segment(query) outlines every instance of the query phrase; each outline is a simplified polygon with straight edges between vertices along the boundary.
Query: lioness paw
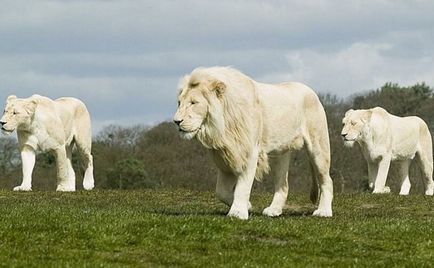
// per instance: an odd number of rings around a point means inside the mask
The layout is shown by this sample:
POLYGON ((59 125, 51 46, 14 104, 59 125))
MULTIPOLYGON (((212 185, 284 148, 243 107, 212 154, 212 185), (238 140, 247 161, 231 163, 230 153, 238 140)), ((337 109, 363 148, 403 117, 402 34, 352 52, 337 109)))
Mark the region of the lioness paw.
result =
POLYGON ((430 185, 432 186, 429 186, 425 193, 425 195, 429 196, 433 196, 434 194, 434 185, 430 185))
POLYGON ((281 215, 282 215, 282 209, 277 208, 273 207, 269 207, 267 208, 263 211, 263 215, 270 217, 277 217, 281 215))
POLYGON ((317 209, 318 210, 314 211, 313 216, 320 217, 332 217, 333 215, 333 214, 331 210, 327 210, 317 209))
POLYGON ((13 189, 13 191, 20 191, 27 192, 32 191, 32 190, 31 186, 21 185, 22 186, 18 186, 13 189))
POLYGON ((389 194, 391 192, 390 187, 386 186, 381 189, 374 189, 373 194, 389 194))
POLYGON ((92 181, 84 181, 83 184, 83 188, 88 191, 93 190, 94 188, 94 182, 92 181))

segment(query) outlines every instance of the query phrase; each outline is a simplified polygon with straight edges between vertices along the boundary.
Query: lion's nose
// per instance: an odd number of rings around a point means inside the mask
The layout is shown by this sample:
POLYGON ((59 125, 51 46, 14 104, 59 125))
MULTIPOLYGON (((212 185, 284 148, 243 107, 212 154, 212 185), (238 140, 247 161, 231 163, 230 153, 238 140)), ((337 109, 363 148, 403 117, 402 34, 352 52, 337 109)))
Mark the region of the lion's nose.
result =
POLYGON ((347 135, 347 133, 342 133, 341 136, 345 138, 347 135))
POLYGON ((174 123, 179 126, 183 121, 184 120, 174 119, 174 123))
POLYGON ((0 125, 2 126, 6 124, 8 122, 0 121, 0 125))

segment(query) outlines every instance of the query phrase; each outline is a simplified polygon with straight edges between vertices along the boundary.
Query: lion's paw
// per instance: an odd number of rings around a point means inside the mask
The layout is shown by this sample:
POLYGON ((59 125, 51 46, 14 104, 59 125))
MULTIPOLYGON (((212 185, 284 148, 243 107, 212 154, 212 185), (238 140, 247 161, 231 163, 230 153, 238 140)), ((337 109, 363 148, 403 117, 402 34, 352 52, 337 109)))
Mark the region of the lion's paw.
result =
POLYGON ((32 190, 31 186, 21 185, 22 186, 18 186, 13 189, 13 191, 18 191, 27 192, 32 191, 32 190))
POLYGON ((243 220, 248 220, 249 216, 248 210, 242 209, 231 209, 229 213, 228 214, 229 217, 237 218, 243 220))
POLYGON ((270 217, 277 217, 281 215, 282 215, 282 209, 277 208, 273 207, 269 207, 267 208, 263 211, 263 215, 270 217))
POLYGON ((389 194, 391 192, 390 187, 386 186, 382 189, 374 189, 373 194, 389 194))
POLYGON ((314 211, 313 216, 320 217, 332 217, 333 215, 332 211, 330 210, 316 209, 318 210, 314 211))

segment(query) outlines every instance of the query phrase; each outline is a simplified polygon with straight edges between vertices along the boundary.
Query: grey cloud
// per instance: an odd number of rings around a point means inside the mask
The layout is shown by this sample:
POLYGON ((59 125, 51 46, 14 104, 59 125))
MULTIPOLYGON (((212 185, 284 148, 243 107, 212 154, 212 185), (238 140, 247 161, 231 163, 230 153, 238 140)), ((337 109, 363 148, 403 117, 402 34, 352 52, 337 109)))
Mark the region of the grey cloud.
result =
POLYGON ((295 80, 307 83, 320 92, 331 92, 344 97, 364 89, 375 88, 388 81, 411 83, 423 81, 433 84, 434 22, 434 2, 426 0, 404 1, 377 0, 373 1, 352 0, 348 1, 331 0, 307 1, 303 0, 261 1, 234 0, 210 1, 187 0, 183 1, 135 1, 131 0, 109 1, 40 1, 8 0, 1 3, 0 16, 0 99, 5 99, 8 94, 27 96, 37 92, 51 97, 74 96, 83 99, 92 110, 96 131, 106 124, 150 124, 171 118, 176 105, 176 85, 179 77, 199 66, 230 65, 240 69, 256 79, 268 82, 279 82, 283 80, 295 80))

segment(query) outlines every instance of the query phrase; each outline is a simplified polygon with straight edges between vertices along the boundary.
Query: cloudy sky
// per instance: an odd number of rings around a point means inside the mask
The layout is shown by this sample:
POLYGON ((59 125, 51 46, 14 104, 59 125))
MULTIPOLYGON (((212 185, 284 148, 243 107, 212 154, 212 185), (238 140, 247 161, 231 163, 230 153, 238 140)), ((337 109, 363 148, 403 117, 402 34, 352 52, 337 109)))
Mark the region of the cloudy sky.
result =
POLYGON ((176 106, 176 85, 179 78, 198 66, 232 65, 258 80, 266 82, 297 81, 304 82, 319 92, 336 94, 343 97, 362 91, 376 88, 389 81, 406 85, 423 81, 434 87, 434 0, 287 0, 277 1, 239 0, 154 0, 117 0, 50 1, 2 0, 0 11, 0 100, 4 101, 10 93, 25 97, 35 93, 51 97, 74 96, 84 100, 92 113, 95 133, 107 124, 131 125, 136 124, 154 124, 171 118, 176 106))

